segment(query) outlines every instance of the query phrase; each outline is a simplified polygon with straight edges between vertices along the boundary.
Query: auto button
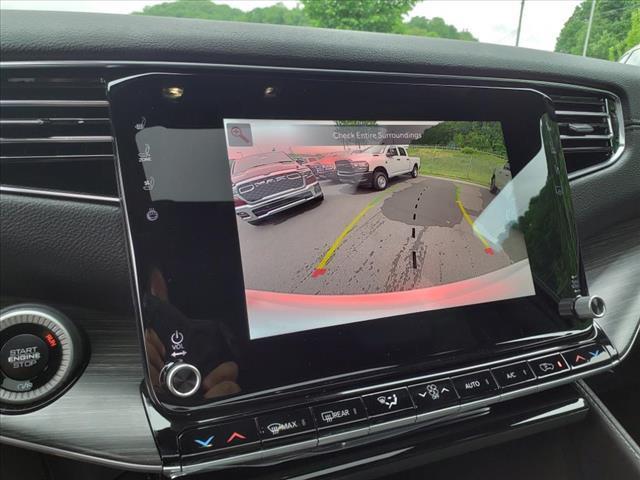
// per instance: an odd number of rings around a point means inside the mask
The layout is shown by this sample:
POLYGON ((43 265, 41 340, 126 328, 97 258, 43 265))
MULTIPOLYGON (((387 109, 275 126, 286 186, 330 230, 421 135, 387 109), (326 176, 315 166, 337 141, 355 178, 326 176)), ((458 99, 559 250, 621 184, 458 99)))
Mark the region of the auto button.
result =
POLYGON ((452 378, 455 387, 461 399, 465 400, 473 398, 486 396, 491 394, 497 390, 497 385, 489 370, 483 370, 485 371, 476 372, 466 375, 452 378))

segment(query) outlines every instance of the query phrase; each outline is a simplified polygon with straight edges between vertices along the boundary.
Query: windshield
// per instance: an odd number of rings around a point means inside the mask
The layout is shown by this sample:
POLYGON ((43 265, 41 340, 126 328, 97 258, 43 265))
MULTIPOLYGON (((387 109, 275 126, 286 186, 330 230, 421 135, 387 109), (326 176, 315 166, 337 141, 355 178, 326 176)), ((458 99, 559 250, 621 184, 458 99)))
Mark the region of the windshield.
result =
MULTIPOLYGON (((627 52, 640 43, 640 0, 433 0, 306 0, 292 1, 180 0, 172 1, 144 0, 122 1, 26 0, 0 0, 1 9, 77 11, 111 13, 279 24, 391 33, 405 35, 434 37, 517 46, 617 61, 627 52)), ((523 49, 523 55, 531 54, 523 49)))

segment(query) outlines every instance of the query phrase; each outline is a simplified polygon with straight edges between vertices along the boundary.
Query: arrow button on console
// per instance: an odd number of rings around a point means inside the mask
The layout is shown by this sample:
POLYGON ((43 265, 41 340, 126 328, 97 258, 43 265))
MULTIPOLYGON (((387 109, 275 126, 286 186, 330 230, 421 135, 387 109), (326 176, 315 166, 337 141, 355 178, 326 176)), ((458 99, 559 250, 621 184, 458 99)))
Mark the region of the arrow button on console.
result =
POLYGON ((260 448, 260 443, 256 425, 254 419, 244 419, 239 421, 209 426, 184 432, 180 437, 180 450, 183 455, 202 453, 210 453, 220 451, 235 450, 256 450, 260 448))
POLYGON ((565 352, 564 355, 570 365, 574 369, 590 366, 593 366, 608 361, 610 357, 606 349, 599 345, 588 345, 590 346, 581 347, 568 352, 565 352))

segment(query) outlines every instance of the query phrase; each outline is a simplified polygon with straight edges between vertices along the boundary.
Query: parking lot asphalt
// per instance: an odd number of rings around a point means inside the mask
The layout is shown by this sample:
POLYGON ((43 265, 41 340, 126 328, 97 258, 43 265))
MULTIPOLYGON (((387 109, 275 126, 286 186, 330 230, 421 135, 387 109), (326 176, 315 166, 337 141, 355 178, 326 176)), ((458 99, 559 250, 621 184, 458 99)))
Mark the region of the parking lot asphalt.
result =
POLYGON ((321 180, 324 200, 311 202, 273 216, 254 226, 238 219, 245 283, 246 289, 303 294, 357 294, 402 291, 449 283, 474 277, 494 271, 526 258, 526 250, 520 233, 513 230, 500 249, 491 248, 483 238, 473 230, 473 221, 494 197, 486 188, 449 179, 421 176, 415 179, 403 176, 391 180, 388 189, 382 192, 321 180))

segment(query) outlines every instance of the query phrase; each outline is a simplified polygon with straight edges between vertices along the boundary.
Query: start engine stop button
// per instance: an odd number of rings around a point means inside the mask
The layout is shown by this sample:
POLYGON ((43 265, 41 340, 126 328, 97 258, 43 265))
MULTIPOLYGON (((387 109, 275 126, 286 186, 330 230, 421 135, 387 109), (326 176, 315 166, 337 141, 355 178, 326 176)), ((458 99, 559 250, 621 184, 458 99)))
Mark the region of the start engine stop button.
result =
POLYGON ((39 375, 46 367, 49 359, 49 349, 45 342, 37 336, 32 334, 21 334, 13 337, 6 341, 0 351, 0 367, 5 375, 10 378, 16 380, 28 380, 33 379, 39 375))

